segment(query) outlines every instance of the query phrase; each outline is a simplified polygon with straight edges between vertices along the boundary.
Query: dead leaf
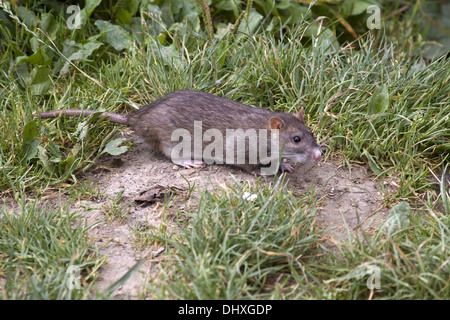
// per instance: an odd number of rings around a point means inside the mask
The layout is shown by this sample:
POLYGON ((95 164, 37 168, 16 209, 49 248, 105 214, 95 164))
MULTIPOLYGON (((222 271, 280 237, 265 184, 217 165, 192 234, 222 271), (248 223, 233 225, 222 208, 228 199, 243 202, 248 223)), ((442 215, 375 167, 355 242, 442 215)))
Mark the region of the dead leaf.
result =
POLYGON ((161 202, 167 199, 176 194, 178 193, 176 192, 181 190, 181 189, 174 187, 170 187, 166 188, 159 185, 148 190, 144 191, 141 192, 138 198, 134 199, 134 201, 138 204, 142 206, 147 206, 152 204, 156 202, 161 202))

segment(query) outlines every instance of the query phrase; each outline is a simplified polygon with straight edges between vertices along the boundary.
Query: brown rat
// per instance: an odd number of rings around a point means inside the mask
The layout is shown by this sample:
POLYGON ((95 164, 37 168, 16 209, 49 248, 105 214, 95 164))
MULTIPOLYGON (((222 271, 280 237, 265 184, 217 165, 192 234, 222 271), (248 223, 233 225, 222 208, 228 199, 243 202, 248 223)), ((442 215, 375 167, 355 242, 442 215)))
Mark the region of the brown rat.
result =
MULTIPOLYGON (((294 115, 245 105, 235 101, 199 91, 180 90, 169 94, 140 109, 129 115, 123 115, 111 113, 103 113, 100 117, 105 117, 112 122, 127 125, 145 140, 152 147, 159 150, 175 163, 184 167, 201 167, 205 163, 222 163, 235 165, 255 174, 274 174, 280 166, 281 171, 293 172, 293 166, 277 160, 286 158, 300 163, 317 161, 320 157, 321 151, 311 132, 305 126, 303 109, 294 115), (265 170, 270 165, 271 171, 265 170)), ((88 110, 68 109, 40 113, 40 118, 53 118, 60 115, 71 116, 87 116, 97 111, 88 110)))

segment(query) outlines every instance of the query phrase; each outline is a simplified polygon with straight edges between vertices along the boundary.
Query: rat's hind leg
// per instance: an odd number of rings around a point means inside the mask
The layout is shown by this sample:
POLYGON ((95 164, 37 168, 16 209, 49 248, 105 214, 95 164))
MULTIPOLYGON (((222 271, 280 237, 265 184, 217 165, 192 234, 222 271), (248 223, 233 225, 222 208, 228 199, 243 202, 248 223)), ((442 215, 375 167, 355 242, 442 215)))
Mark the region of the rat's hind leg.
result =
POLYGON ((171 144, 167 144, 165 145, 161 145, 161 151, 175 164, 181 166, 185 168, 199 168, 204 167, 205 163, 200 159, 200 160, 195 158, 193 153, 190 154, 190 156, 180 155, 180 150, 174 151, 173 148, 177 145, 171 144))
POLYGON ((201 168, 205 166, 204 162, 197 162, 190 160, 182 160, 174 161, 172 158, 172 162, 177 165, 179 165, 186 168, 201 168))

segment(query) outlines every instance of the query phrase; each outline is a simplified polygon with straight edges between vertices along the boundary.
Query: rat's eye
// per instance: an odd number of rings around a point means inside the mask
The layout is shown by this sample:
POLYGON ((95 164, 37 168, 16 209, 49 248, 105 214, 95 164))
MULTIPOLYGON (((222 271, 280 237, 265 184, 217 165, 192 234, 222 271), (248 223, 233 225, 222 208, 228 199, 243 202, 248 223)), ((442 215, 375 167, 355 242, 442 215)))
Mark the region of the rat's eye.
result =
POLYGON ((293 137, 293 139, 295 143, 299 143, 301 140, 302 139, 298 136, 294 136, 296 137, 293 137))

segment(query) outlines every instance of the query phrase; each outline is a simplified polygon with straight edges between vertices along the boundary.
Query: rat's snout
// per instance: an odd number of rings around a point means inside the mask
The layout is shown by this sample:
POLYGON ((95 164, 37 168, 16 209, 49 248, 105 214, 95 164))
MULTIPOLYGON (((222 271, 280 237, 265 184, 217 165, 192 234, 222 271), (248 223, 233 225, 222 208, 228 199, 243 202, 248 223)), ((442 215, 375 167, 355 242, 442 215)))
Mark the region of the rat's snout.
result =
POLYGON ((321 156, 321 152, 320 148, 317 148, 313 150, 312 156, 314 160, 318 160, 321 156))

